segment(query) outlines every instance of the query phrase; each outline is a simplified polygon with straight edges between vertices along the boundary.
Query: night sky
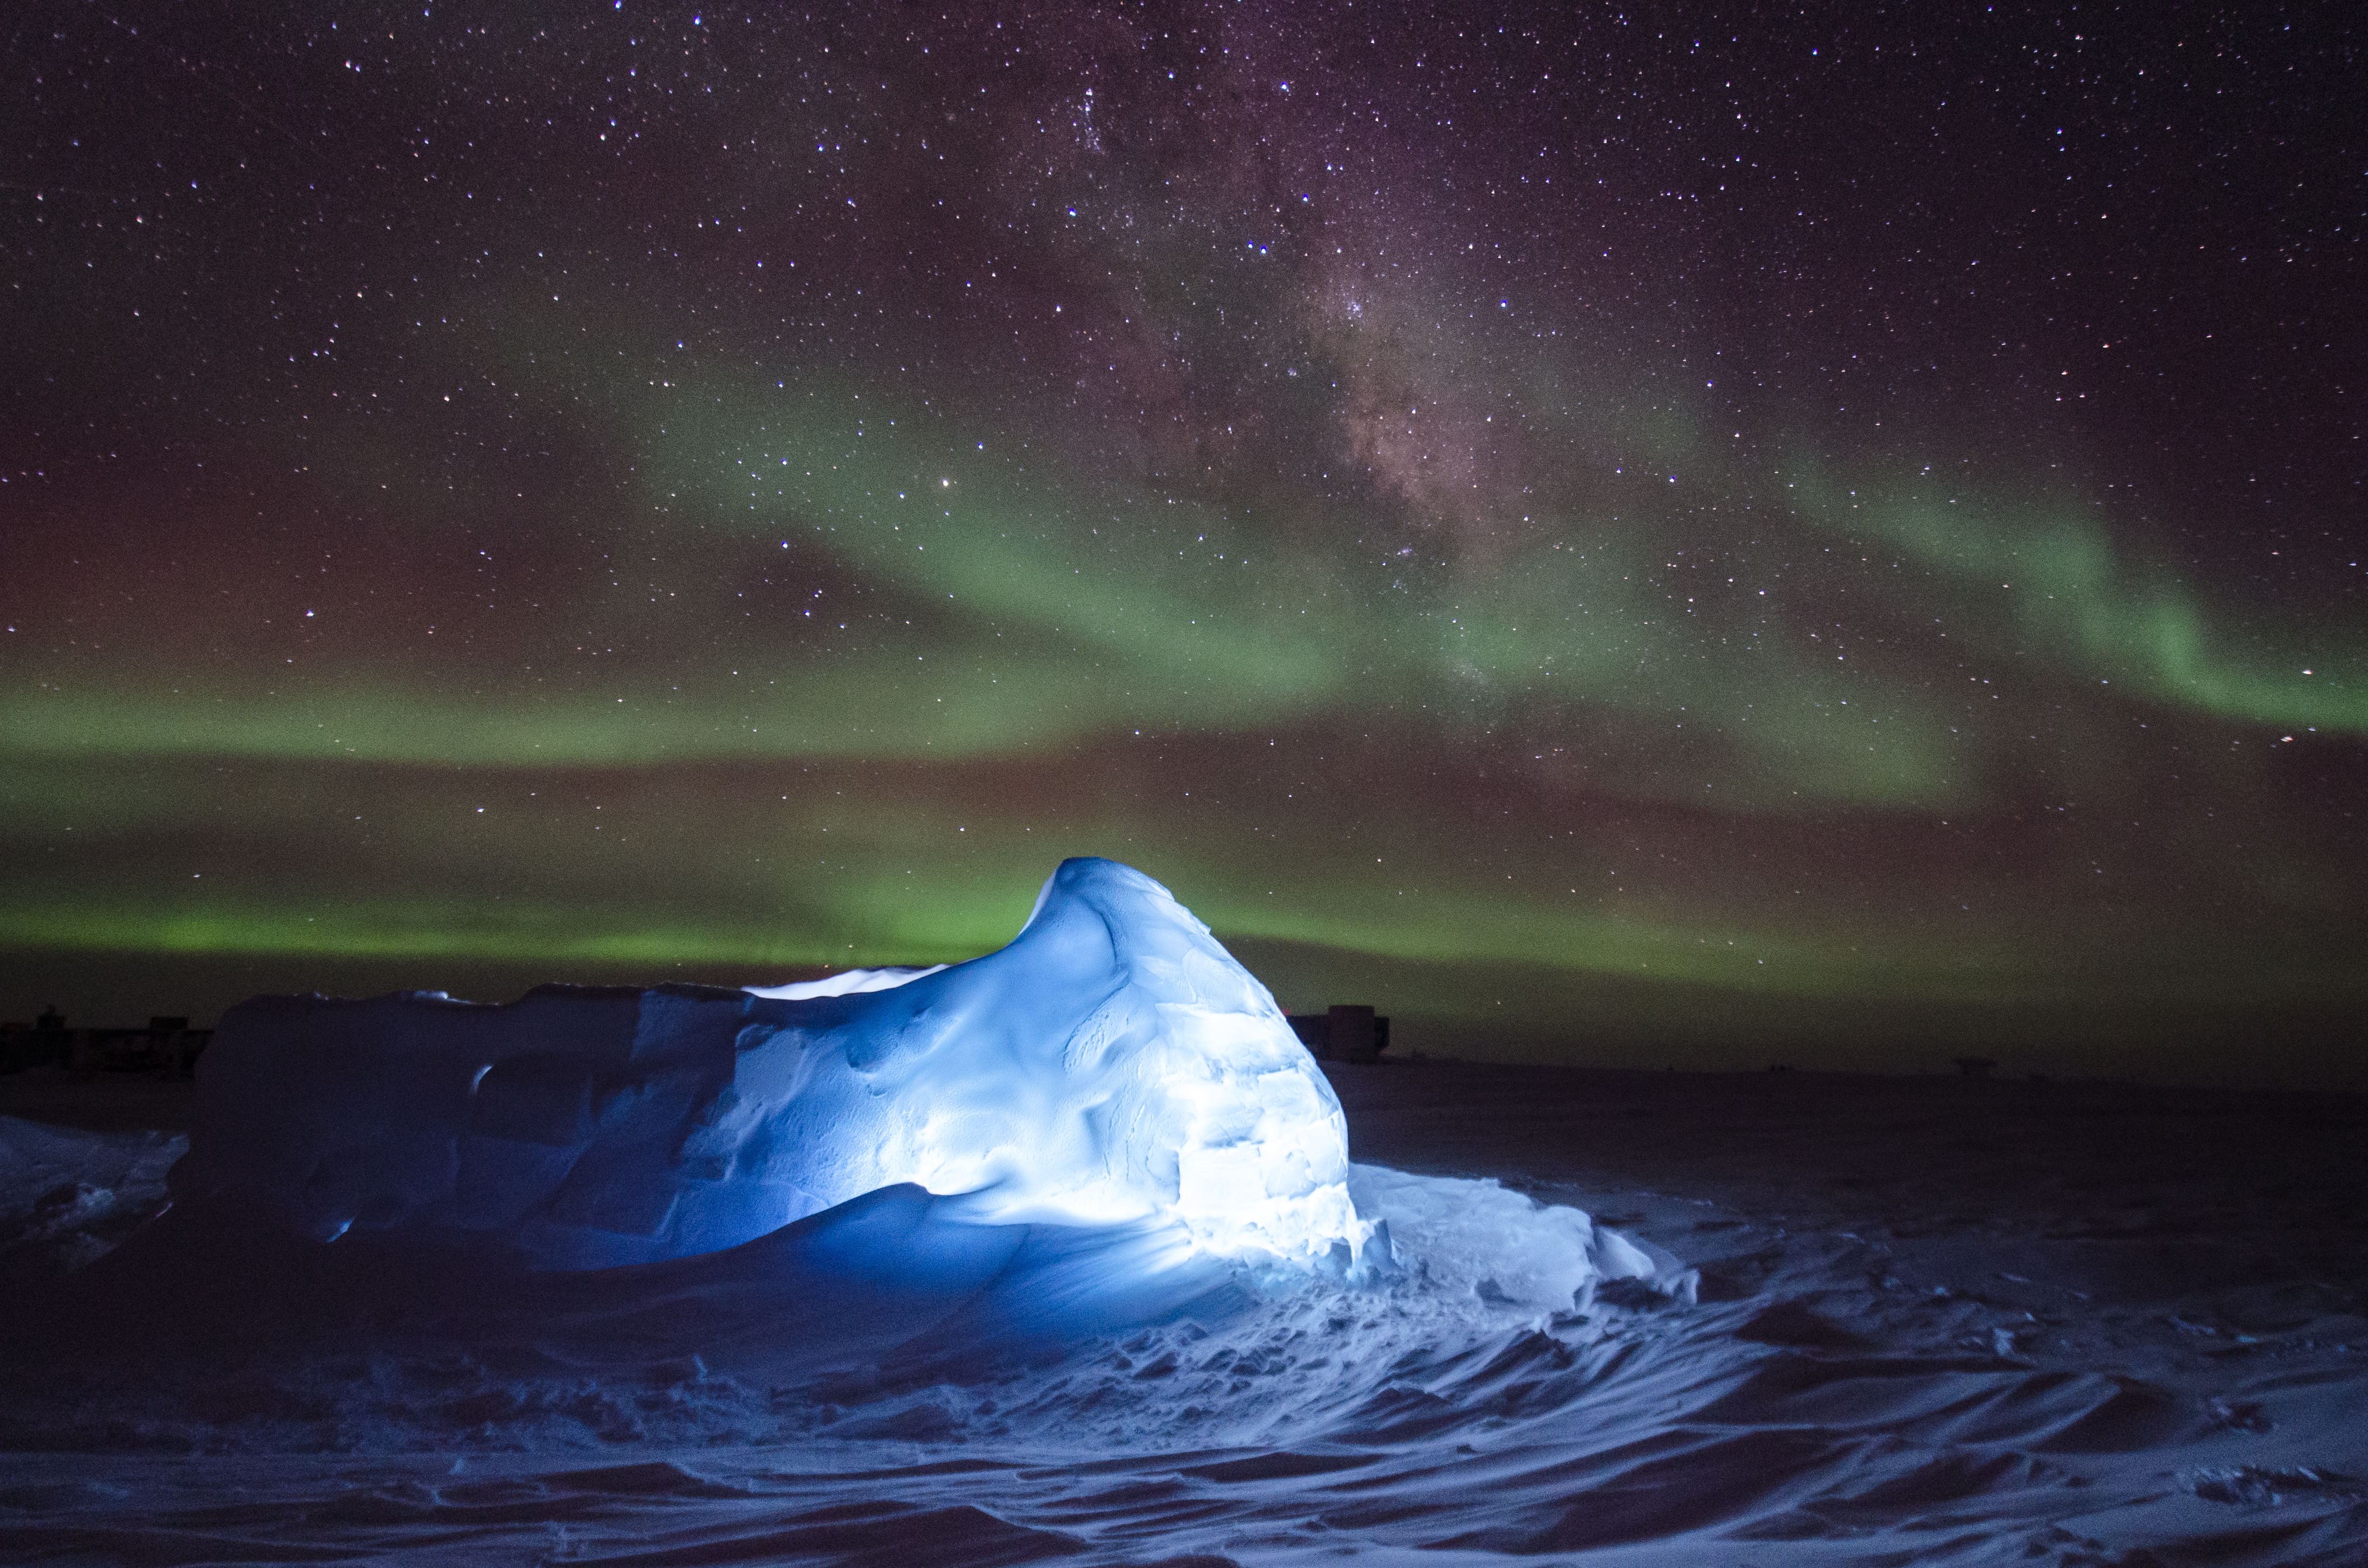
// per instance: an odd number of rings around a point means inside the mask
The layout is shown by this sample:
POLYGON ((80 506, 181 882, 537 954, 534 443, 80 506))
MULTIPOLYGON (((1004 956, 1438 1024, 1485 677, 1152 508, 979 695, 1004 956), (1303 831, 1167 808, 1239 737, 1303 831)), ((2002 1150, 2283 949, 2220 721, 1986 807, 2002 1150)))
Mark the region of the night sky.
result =
POLYGON ((6 23, 0 356, 0 1015, 102 1023, 213 1010, 255 990, 438 987, 499 1001, 542 979, 776 981, 847 964, 962 959, 1007 941, 1061 856, 1109 854, 1163 880, 1294 1008, 1378 1002, 1406 1051, 1655 1065, 1933 1068, 1976 1050, 2017 1071, 2367 1083, 2368 472, 2368 135, 2357 20, 2344 6, 1763 8, 1334 6, 228 6, 34 4, 6 23))

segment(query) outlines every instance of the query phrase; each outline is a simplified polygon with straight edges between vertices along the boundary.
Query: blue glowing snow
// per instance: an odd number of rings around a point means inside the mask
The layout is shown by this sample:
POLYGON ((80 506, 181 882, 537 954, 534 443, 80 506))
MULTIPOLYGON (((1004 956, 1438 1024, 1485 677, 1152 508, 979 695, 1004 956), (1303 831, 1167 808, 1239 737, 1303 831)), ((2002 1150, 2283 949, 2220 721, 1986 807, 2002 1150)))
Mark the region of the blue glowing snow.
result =
POLYGON ((177 1194, 217 1210, 234 1208, 321 1242, 372 1233, 468 1245, 559 1271, 653 1262, 729 1248, 882 1188, 911 1183, 937 1195, 964 1195, 973 1221, 1166 1227, 1183 1254, 1305 1260, 1355 1256, 1373 1233, 1349 1196, 1346 1128, 1337 1098, 1268 994, 1158 882, 1114 861, 1064 861, 1011 945, 971 962, 925 972, 866 971, 770 992, 541 988, 511 1006, 484 1006, 421 992, 362 1001, 261 997, 227 1013, 204 1061, 189 1157, 173 1174, 177 1194))

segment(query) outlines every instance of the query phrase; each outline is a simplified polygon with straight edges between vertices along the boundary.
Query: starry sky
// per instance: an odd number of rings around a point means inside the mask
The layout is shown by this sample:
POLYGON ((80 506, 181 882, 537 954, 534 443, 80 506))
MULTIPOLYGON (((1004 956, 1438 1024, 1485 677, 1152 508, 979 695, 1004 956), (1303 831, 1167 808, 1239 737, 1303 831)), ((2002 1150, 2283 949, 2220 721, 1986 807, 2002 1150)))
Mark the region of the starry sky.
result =
POLYGON ((1165 881, 1293 1008, 1375 1001, 1405 1051, 1653 1065, 1929 1070, 1971 1050, 2020 1071, 2368 1083, 2368 662, 2362 423, 2368 152, 2357 24, 2343 6, 1767 7, 1372 6, 238 6, 36 2, 7 24, 0 285, 0 1015, 208 1013, 255 990, 435 987, 500 1000, 542 979, 777 981, 848 964, 957 960, 1007 941, 1061 856, 1110 854, 1165 881))

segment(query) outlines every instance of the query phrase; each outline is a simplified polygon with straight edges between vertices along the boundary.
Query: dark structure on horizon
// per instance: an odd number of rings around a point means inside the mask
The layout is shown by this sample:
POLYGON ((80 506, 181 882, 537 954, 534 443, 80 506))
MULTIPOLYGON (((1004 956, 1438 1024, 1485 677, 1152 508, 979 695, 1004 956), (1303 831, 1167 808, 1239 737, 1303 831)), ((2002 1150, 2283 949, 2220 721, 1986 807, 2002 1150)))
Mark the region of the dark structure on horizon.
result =
POLYGON ((1377 1015, 1373 1006, 1361 1005, 1335 1005, 1323 1013, 1286 1015, 1288 1022, 1303 1044, 1318 1061, 1339 1061, 1356 1063, 1374 1063, 1388 1048, 1390 1018, 1377 1015))
POLYGON ((20 1023, 0 1024, 0 1075, 52 1064, 82 1075, 101 1072, 144 1073, 188 1076, 211 1039, 212 1029, 191 1029, 188 1016, 151 1016, 146 1028, 69 1028, 63 1017, 52 1007, 44 1011, 29 1028, 20 1023))

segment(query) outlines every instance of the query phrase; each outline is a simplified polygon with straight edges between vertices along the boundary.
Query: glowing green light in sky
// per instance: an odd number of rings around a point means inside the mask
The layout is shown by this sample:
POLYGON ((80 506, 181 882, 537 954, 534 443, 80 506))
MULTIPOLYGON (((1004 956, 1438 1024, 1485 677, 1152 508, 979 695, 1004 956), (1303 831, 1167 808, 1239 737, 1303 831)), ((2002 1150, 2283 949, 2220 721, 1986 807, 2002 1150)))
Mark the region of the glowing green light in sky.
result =
MULTIPOLYGON (((0 943, 24 949, 603 966, 700 962, 764 971, 966 958, 1008 939, 1043 873, 1069 852, 1142 863, 1226 935, 1372 960, 1674 987, 1746 1025, 1759 1001, 1955 1007, 2348 995, 2313 912, 2342 905, 2316 881, 2305 828, 2267 825, 2233 858, 2187 822, 2224 805, 2116 801, 2132 758, 2155 746, 2226 805, 2275 800, 2274 736, 2221 732, 2228 722, 2368 733, 2356 631, 2289 619, 2240 642, 2245 604, 2110 543, 2106 520, 2050 488, 1856 478, 1843 460, 1767 465, 1725 453, 1679 402, 1560 387, 1550 375, 1463 428, 1522 419, 1534 458, 1429 472, 1421 418, 1359 407, 1371 472, 1350 484, 1318 468, 1240 487, 1114 460, 1087 435, 853 378, 720 376, 691 368, 596 403, 631 481, 578 534, 539 522, 506 539, 531 591, 431 583, 421 610, 283 597, 257 627, 91 622, 18 644, 0 717, 16 870, 0 943), (2240 959, 2159 910, 2201 888, 2263 914, 2240 959), (160 682, 149 643, 205 638, 160 682), (2007 835, 2032 863, 1999 875, 1982 846, 2007 835), (324 619, 364 621, 368 634, 313 642, 324 619)), ((404 481, 400 451, 355 446, 334 469, 356 506, 404 481)))

